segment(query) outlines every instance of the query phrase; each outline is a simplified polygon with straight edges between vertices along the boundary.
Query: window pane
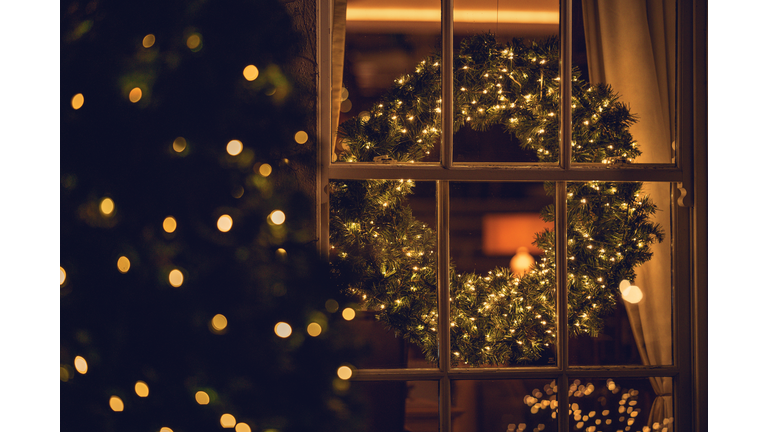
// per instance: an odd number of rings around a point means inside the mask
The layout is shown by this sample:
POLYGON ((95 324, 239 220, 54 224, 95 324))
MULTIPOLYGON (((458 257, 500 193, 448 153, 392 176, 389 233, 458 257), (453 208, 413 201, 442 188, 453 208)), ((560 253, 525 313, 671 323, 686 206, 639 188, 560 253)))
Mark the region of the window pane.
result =
POLYGON ((556 384, 550 380, 485 380, 479 381, 464 380, 452 382, 452 430, 466 432, 484 432, 557 431, 556 403, 556 384))
POLYGON ((605 0, 586 0, 582 2, 574 2, 574 38, 573 63, 580 69, 581 77, 573 86, 573 155, 576 162, 599 162, 674 163, 676 85, 675 81, 676 41, 676 2, 656 0, 640 3, 605 0), (627 121, 627 105, 630 113, 636 117, 636 122, 627 121), (612 88, 612 93, 607 91, 606 84, 612 88))
POLYGON ((542 219, 542 210, 552 211, 553 197, 548 195, 543 183, 471 182, 451 182, 450 187, 450 237, 451 257, 454 267, 451 284, 451 310, 452 358, 458 366, 497 366, 533 364, 555 365, 554 353, 556 322, 555 310, 554 227, 551 219, 542 219))
POLYGON ((568 391, 569 395, 570 430, 590 432, 601 430, 637 432, 671 432, 674 420, 672 398, 672 377, 654 377, 652 378, 579 379, 571 381, 568 391))
POLYGON ((570 340, 569 351, 570 363, 576 365, 646 364, 651 365, 672 365, 672 291, 671 228, 670 183, 635 183, 587 182, 568 184, 568 246, 569 314, 570 340))
POLYGON ((339 138, 335 143, 339 162, 372 162, 374 157, 386 155, 402 161, 439 161, 441 83, 439 61, 441 47, 440 24, 440 0, 421 0, 417 3, 395 2, 380 0, 349 0, 347 6, 345 48, 342 56, 339 48, 334 52, 335 62, 343 62, 343 90, 341 90, 339 138))
POLYGON ((437 432, 439 428, 438 403, 438 381, 407 381, 405 382, 352 382, 350 390, 357 401, 362 405, 360 408, 364 414, 364 425, 357 430, 372 432, 408 431, 413 432, 437 432))
POLYGON ((437 323, 435 207, 435 182, 415 182, 404 179, 391 181, 372 180, 366 181, 335 181, 331 183, 330 243, 332 260, 343 286, 348 286, 350 295, 360 303, 350 324, 362 343, 370 346, 370 355, 359 367, 379 368, 388 367, 433 367, 437 357, 437 323))
POLYGON ((455 128, 459 128, 454 137, 454 160, 458 162, 557 162, 559 121, 559 59, 558 55, 559 1, 553 0, 532 2, 455 0, 454 16, 456 40, 454 48, 455 66, 454 76, 455 82, 455 128))

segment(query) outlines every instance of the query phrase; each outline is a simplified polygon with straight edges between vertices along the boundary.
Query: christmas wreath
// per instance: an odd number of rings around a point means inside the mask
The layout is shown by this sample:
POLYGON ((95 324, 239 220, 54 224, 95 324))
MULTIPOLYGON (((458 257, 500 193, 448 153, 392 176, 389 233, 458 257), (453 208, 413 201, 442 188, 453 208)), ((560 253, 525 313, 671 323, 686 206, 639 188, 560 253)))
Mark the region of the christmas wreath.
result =
MULTIPOLYGON (((331 194, 331 249, 337 268, 354 276, 349 290, 393 332, 420 346, 429 362, 437 360, 437 317, 436 234, 413 216, 407 201, 415 182, 404 180, 334 181, 331 194)), ((567 256, 568 322, 570 335, 597 335, 603 327, 603 317, 615 307, 620 281, 635 279, 634 268, 651 259, 650 244, 664 240, 661 228, 650 220, 657 208, 641 191, 641 182, 568 182, 567 187, 567 256)), ((454 60, 454 131, 466 126, 480 131, 497 124, 516 137, 524 148, 535 150, 540 162, 557 162, 559 153, 559 61, 557 41, 497 43, 491 34, 464 39, 454 60)), ((498 365, 536 361, 556 339, 554 232, 546 230, 537 234, 534 241, 544 256, 523 276, 514 275, 508 268, 499 268, 483 275, 450 271, 450 342, 453 364, 498 365)), ((338 128, 346 149, 338 156, 341 162, 370 162, 382 157, 404 163, 422 160, 441 138, 441 59, 435 54, 422 61, 412 73, 400 77, 368 114, 345 121, 338 128)), ((573 161, 609 164, 629 163, 641 153, 628 130, 635 118, 608 85, 585 83, 574 68, 572 87, 573 161)), ((546 221, 554 221, 554 205, 543 209, 540 216, 546 221)), ((546 184, 550 195, 554 185, 546 184)))

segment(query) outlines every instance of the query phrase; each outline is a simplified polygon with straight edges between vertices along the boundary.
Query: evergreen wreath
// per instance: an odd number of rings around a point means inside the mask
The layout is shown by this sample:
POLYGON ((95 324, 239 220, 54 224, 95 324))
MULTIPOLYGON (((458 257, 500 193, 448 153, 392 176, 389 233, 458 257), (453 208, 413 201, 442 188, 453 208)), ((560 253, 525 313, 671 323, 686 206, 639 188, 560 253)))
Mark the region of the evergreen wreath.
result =
MULTIPOLYGON (((383 323, 405 339, 420 346, 428 361, 437 362, 437 316, 436 233, 414 217, 406 201, 414 185, 413 180, 396 180, 334 181, 331 190, 331 248, 334 266, 353 280, 349 289, 383 323)), ((620 281, 635 279, 635 267, 651 259, 650 244, 664 240, 660 226, 650 221, 657 208, 641 191, 641 182, 568 182, 567 187, 567 256, 568 322, 571 335, 597 335, 603 328, 603 317, 614 309, 620 281)), ((518 138, 524 148, 535 150, 540 162, 557 162, 559 151, 559 60, 557 39, 529 43, 519 40, 499 45, 491 34, 480 34, 464 40, 454 62, 454 131, 466 126, 479 131, 498 124, 518 138)), ((450 271, 450 342, 453 364, 498 365, 533 362, 556 340, 554 231, 546 230, 537 234, 534 242, 544 255, 531 270, 519 278, 506 268, 498 268, 485 275, 450 271)), ((342 123, 338 130, 346 148, 338 160, 348 162, 371 162, 380 157, 394 159, 397 164, 422 160, 441 138, 441 58, 434 54, 418 64, 414 73, 401 76, 366 116, 360 116, 342 123)), ((612 164, 629 163, 641 153, 628 128, 637 120, 608 85, 585 83, 574 67, 572 88, 573 161, 612 164)), ((541 211, 544 221, 554 221, 553 204, 541 211)), ((544 186, 551 195, 555 187, 550 183, 544 186)))

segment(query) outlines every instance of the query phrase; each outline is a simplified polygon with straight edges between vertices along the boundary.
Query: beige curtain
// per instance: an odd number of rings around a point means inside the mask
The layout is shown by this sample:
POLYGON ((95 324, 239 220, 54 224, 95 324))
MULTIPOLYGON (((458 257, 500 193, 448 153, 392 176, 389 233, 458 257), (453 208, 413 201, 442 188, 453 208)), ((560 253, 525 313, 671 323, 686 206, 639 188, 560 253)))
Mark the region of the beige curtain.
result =
MULTIPOLYGON (((331 109, 332 121, 331 128, 332 134, 332 140, 335 149, 336 143, 336 133, 339 123, 341 100, 341 94, 343 79, 343 71, 345 51, 346 23, 346 18, 347 0, 333 0, 333 7, 332 40, 332 88, 331 101, 332 105, 331 109)), ((333 159, 335 162, 336 156, 336 151, 333 152, 333 159)))
MULTIPOLYGON (((636 163, 672 163, 675 122, 675 29, 676 13, 674 0, 582 0, 590 81, 609 83, 639 118, 631 131, 643 153, 636 163)), ((624 302, 636 342, 644 365, 671 365, 673 361, 671 330, 672 313, 671 302, 672 296, 670 242, 670 184, 645 183, 644 189, 660 208, 655 221, 661 224, 668 238, 663 243, 653 247, 653 259, 639 268, 635 284, 642 290, 644 297, 637 305, 624 302)), ((672 378, 652 378, 651 383, 657 395, 651 410, 648 425, 652 427, 657 421, 662 428, 664 419, 673 417, 672 378)))

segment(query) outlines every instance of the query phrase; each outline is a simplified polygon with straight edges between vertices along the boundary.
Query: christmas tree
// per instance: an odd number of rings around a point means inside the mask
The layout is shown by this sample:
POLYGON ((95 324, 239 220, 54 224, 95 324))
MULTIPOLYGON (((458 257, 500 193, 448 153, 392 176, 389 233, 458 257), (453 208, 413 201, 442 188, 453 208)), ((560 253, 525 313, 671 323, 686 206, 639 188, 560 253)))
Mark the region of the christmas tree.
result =
MULTIPOLYGON (((346 345, 339 304, 345 301, 316 250, 310 170, 315 162, 314 64, 302 56, 309 28, 301 35, 285 5, 278 1, 138 1, 126 2, 66 1, 61 4, 60 314, 61 430, 185 431, 222 428, 251 431, 353 430, 359 419, 346 391, 349 386, 336 372, 354 359, 354 347, 346 345)), ((290 6, 294 15, 315 9, 299 1, 290 6)))

